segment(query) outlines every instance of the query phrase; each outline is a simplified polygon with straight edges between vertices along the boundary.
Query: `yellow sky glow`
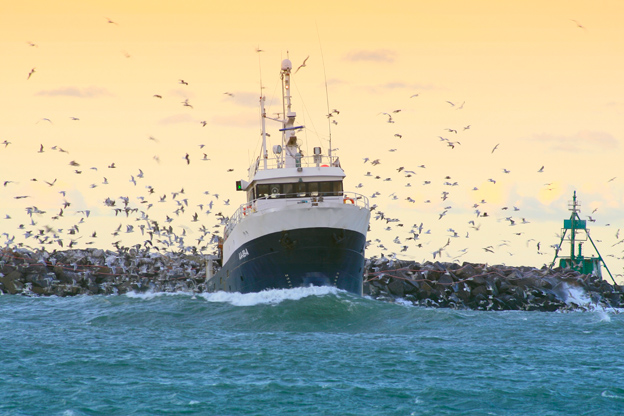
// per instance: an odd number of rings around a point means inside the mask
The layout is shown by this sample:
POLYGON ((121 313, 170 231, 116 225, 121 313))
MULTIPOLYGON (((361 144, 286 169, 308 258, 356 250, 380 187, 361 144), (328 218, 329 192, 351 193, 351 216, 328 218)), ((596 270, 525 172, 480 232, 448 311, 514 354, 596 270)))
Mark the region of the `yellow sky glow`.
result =
MULTIPOLYGON (((48 226, 59 229, 58 239, 108 248, 111 242, 141 243, 145 236, 125 232, 127 224, 137 224, 136 218, 117 215, 102 201, 127 195, 133 207, 145 209, 151 218, 186 233, 186 244, 201 246, 199 226, 216 224, 215 213, 231 214, 244 199, 234 191, 234 180, 245 179, 247 166, 257 157, 260 141, 259 97, 261 81, 270 113, 280 111, 279 62, 287 56, 298 66, 309 55, 308 65, 293 77, 293 104, 300 122, 306 125, 304 152, 310 155, 312 146, 329 146, 328 105, 341 111, 330 131, 347 176, 345 188, 366 194, 386 217, 399 218, 403 227, 373 219, 368 256, 395 253, 401 258, 427 260, 451 238, 441 260, 540 266, 552 260, 562 219, 570 215, 566 207, 575 189, 582 204, 582 218, 592 214, 591 230, 612 272, 622 281, 622 245, 617 245, 624 201, 624 178, 620 168, 624 135, 624 84, 620 73, 624 65, 624 3, 617 1, 348 1, 323 1, 293 4, 275 1, 206 2, 122 1, 91 2, 34 0, 3 5, 0 15, 0 49, 4 58, 0 71, 0 144, 0 177, 0 198, 2 232, 29 246, 39 246, 25 231, 48 226), (431 234, 421 234, 418 241, 406 240, 413 225, 422 223, 431 234), (87 209, 92 213, 80 225, 80 234, 66 234, 87 209), (44 211, 32 224, 25 208, 34 206, 44 211), (70 203, 61 217, 52 220, 65 202, 70 203), (364 158, 381 159, 379 166, 364 163, 364 158), (190 221, 194 212, 201 212, 201 222, 190 221), (478 218, 475 209, 489 214, 478 218), (392 113, 394 124, 383 113, 392 113), (493 245, 495 253, 482 250, 493 245), (98 240, 88 237, 97 230, 98 240)), ((278 143, 277 126, 269 121, 270 145, 278 143)))

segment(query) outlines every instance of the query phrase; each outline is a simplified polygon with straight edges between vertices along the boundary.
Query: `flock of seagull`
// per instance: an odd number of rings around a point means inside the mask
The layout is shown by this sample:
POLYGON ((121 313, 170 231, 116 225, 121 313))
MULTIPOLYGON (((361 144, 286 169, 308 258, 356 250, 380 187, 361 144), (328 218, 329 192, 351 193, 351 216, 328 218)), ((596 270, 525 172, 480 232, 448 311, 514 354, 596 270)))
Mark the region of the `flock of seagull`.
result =
MULTIPOLYGON (((131 167, 135 171, 127 174, 128 180, 138 192, 134 196, 126 195, 105 198, 101 207, 75 209, 66 190, 58 189, 62 202, 56 207, 38 208, 37 195, 28 195, 20 192, 19 181, 7 176, 2 178, 1 198, 21 205, 22 216, 16 220, 6 213, 4 219, 17 221, 17 231, 8 231, 4 226, 0 245, 24 247, 32 249, 59 249, 81 247, 97 244, 98 233, 109 233, 112 237, 112 245, 118 249, 123 248, 132 240, 137 248, 160 251, 165 250, 193 253, 210 254, 214 249, 228 217, 221 212, 230 205, 230 200, 205 190, 200 201, 193 201, 197 196, 188 195, 183 188, 173 191, 158 190, 145 182, 148 178, 142 169, 131 167), (102 217, 118 219, 118 225, 108 232, 102 228, 102 217), (89 223, 96 228, 85 235, 83 231, 89 223), (194 230, 188 226, 194 223, 199 223, 194 230)), ((374 235, 367 243, 369 251, 392 257, 418 254, 440 259, 443 254, 455 261, 468 253, 469 247, 451 250, 456 240, 469 238, 470 233, 479 232, 482 221, 492 218, 513 228, 513 235, 520 236, 525 233, 516 228, 531 222, 527 218, 514 216, 521 209, 514 206, 501 208, 502 214, 494 214, 487 208, 487 201, 483 200, 471 206, 475 217, 460 226, 445 226, 446 232, 439 247, 429 248, 434 240, 430 238, 433 228, 423 221, 413 221, 419 212, 418 206, 432 203, 431 199, 416 201, 413 191, 416 177, 426 177, 419 186, 423 189, 439 184, 444 190, 438 192, 437 197, 444 207, 437 215, 437 222, 449 221, 455 189, 461 188, 460 183, 449 176, 439 179, 427 177, 425 164, 387 168, 382 156, 375 158, 361 158, 368 168, 363 181, 355 187, 370 198, 372 215, 371 229, 374 235), (387 202, 382 200, 385 181, 402 182, 405 192, 396 191, 386 194, 387 202), (407 213, 403 220, 390 215, 388 205, 403 203, 403 209, 396 212, 407 213), (360 188, 373 188, 373 192, 366 193, 360 188)), ((94 182, 88 187, 108 186, 114 191, 116 184, 107 178, 106 171, 120 168, 114 162, 103 166, 83 167, 81 162, 70 158, 69 151, 58 146, 45 146, 41 144, 32 151, 37 153, 54 152, 63 153, 71 160, 67 163, 76 175, 89 174, 102 176, 98 183, 94 182)), ((437 139, 452 152, 463 145, 459 139, 474 129, 471 124, 443 129, 437 139)), ((400 130, 402 109, 379 112, 385 122, 400 130)), ((389 152, 401 154, 407 139, 402 132, 395 132, 392 137, 396 144, 389 152)), ((31 182, 45 188, 58 188, 57 179, 30 178, 31 182)), ((510 240, 501 240, 496 247, 489 245, 481 247, 481 253, 495 253, 496 249, 510 245, 510 240)), ((541 251, 542 243, 530 238, 525 240, 527 248, 532 243, 538 255, 552 255, 541 251)), ((467 102, 446 101, 450 109, 457 111, 463 110, 467 102)), ((14 139, 5 139, 0 143, 2 152, 11 152, 14 139)), ((192 152, 184 152, 179 168, 190 165, 192 152)), ((27 74, 26 81, 30 82, 37 70, 34 66, 27 74)), ((310 57, 308 55, 294 72, 305 68, 310 57)), ((411 94, 410 99, 422 100, 421 93, 411 94)), ((194 108, 186 98, 181 103, 183 107, 194 108)), ((176 82, 186 88, 190 85, 182 78, 176 82)), ((544 174, 546 169, 544 165, 534 171, 538 174, 544 174)), ((502 145, 498 143, 490 149, 492 155, 502 145)), ((327 117, 334 117, 341 113, 334 109, 327 117)), ((49 118, 42 118, 38 122, 54 123, 49 118)), ((487 178, 488 183, 497 184, 496 178, 487 178)), ((203 119, 199 126, 204 127, 210 123, 203 119)), ((200 161, 210 161, 206 152, 200 161)), ((153 98, 161 100, 162 94, 154 94, 153 98)), ((232 92, 223 92, 227 97, 234 97, 232 92)), ((507 176, 511 171, 503 168, 502 173, 507 176)), ((30 47, 39 47, 35 43, 27 42, 30 47)), ((553 252, 561 247, 552 244, 553 252)), ((108 24, 119 24, 107 18, 108 24)), ((80 121, 78 117, 70 117, 72 121, 80 121)), ((201 154, 205 145, 199 145, 201 154)), ((148 140, 158 141, 151 135, 148 140)), ((620 239, 613 246, 624 242, 620 239)), ((6 169, 2 175, 10 175, 6 169)))
MULTIPOLYGON (((553 229, 552 240, 544 245, 522 227, 532 223, 517 205, 500 206, 490 204, 484 199, 478 199, 470 206, 466 206, 466 190, 473 192, 480 191, 478 186, 465 186, 447 175, 436 179, 435 174, 428 172, 425 164, 414 163, 414 141, 400 131, 383 141, 392 143, 389 153, 405 155, 400 163, 412 163, 412 166, 396 166, 396 158, 384 162, 384 157, 362 158, 365 168, 364 181, 356 185, 358 192, 368 197, 372 203, 374 239, 368 240, 368 252, 375 252, 391 258, 423 256, 427 259, 439 259, 444 255, 452 261, 457 261, 475 247, 474 243, 467 243, 467 239, 485 228, 497 231, 487 234, 491 238, 505 234, 496 244, 484 244, 473 257, 491 259, 490 255, 497 255, 497 261, 508 256, 514 256, 518 246, 534 251, 533 255, 549 257, 543 264, 550 264, 556 253, 565 248, 565 241, 557 229, 553 229), (472 209, 473 217, 454 215, 452 220, 448 214, 453 210, 455 203, 464 205, 459 209, 465 213, 472 209), (427 216, 423 214, 427 206, 442 206, 437 214, 427 216), (415 195, 422 195, 425 187, 438 190, 426 193, 430 198, 418 200, 415 195), (391 189, 379 182, 391 182, 396 186, 391 189), (441 223, 453 222, 451 227, 441 227, 441 223), (422 183, 415 193, 416 181, 422 183), (506 232, 501 223, 509 227, 506 232), (465 223, 461 223, 459 218, 465 218, 465 223), (367 193, 366 189, 372 189, 372 193, 367 193), (460 194, 454 202, 453 197, 460 194)), ((453 151, 461 145, 462 134, 469 134, 472 126, 469 124, 455 128, 443 128, 437 139, 453 151)), ((383 121, 392 125, 395 131, 401 130, 399 115, 405 113, 404 108, 377 113, 385 117, 383 121)), ((613 243, 606 247, 609 252, 624 242, 618 228, 615 232, 613 243)), ((533 171, 536 178, 548 178, 547 167, 537 165, 533 171)), ((466 104, 464 100, 459 106, 451 101, 446 101, 453 110, 462 110, 466 104)), ((623 251, 602 257, 624 260, 623 251)), ((543 190, 547 192, 555 190, 553 182, 545 182, 543 190)), ((498 183, 497 179, 490 177, 482 181, 494 186, 498 183)), ((591 216, 598 210, 594 209, 585 219, 591 223, 597 220, 591 216)), ((513 176, 510 169, 502 167, 500 171, 506 176, 513 176)), ((494 154, 502 144, 497 142, 488 153, 494 154)), ((423 137, 418 137, 419 149, 423 147, 423 137)), ((412 94, 409 98, 422 97, 421 94, 412 94)), ((498 163, 492 158, 491 166, 498 163)), ((562 208, 562 219, 566 214, 562 208)), ((531 173, 525 170, 522 175, 531 173)), ((432 144, 436 139, 430 138, 432 144)), ((606 182, 612 182, 615 177, 606 182)))

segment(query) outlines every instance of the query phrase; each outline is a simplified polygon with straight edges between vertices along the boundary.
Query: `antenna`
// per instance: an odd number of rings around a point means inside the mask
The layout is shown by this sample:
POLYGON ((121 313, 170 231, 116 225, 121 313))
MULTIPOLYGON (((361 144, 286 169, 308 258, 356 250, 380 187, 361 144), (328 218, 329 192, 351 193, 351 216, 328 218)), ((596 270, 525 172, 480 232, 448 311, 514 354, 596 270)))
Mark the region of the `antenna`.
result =
MULTIPOLYGON (((328 90, 326 73, 322 46, 317 22, 315 20, 315 23, 321 56, 324 75, 324 82, 326 94, 327 115, 330 115, 330 110, 328 94, 328 90)), ((328 155, 331 164, 332 156, 332 143, 331 122, 330 117, 327 118, 328 122, 329 140, 329 144, 328 155)))
POLYGON ((261 64, 260 53, 265 52, 259 48, 259 45, 256 49, 256 53, 258 53, 259 72, 260 82, 260 94, 262 97, 263 93, 263 89, 264 89, 262 81, 262 75, 261 64))
POLYGON ((266 147, 266 127, 265 123, 266 113, 264 105, 265 98, 263 94, 262 73, 261 68, 261 64, 260 53, 264 51, 257 47, 255 52, 258 53, 259 70, 260 84, 260 97, 261 107, 262 129, 262 152, 261 156, 263 160, 263 166, 266 171, 267 165, 268 153, 266 147))

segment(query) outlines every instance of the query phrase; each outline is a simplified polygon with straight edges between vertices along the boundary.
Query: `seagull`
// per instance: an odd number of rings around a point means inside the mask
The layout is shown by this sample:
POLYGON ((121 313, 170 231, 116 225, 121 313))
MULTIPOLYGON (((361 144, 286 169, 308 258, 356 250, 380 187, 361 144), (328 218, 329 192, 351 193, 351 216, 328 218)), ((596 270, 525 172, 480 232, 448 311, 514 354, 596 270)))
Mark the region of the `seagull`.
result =
POLYGON ((379 114, 387 115, 388 117, 388 118, 387 122, 390 123, 394 123, 394 120, 392 119, 392 115, 388 113, 384 112, 380 113, 379 114))
POLYGON ((33 67, 28 74, 27 79, 27 80, 31 78, 29 77, 33 76, 31 75, 35 73, 35 68, 33 67))
POLYGON ((188 153, 187 152, 184 158, 187 162, 187 165, 191 164, 190 163, 190 158, 188 153))
POLYGON ((106 18, 108 23, 111 24, 113 24, 117 25, 119 24, 115 22, 109 18, 106 18))
POLYGON ((306 66, 306 63, 309 58, 309 56, 307 56, 304 60, 302 64, 299 66, 295 72, 296 74, 301 68, 306 66))
POLYGON ((179 84, 188 85, 188 82, 184 81, 186 80, 180 79, 179 80, 179 84))
POLYGON ((569 19, 572 21, 578 26, 576 27, 586 30, 588 30, 576 20, 572 19, 569 19))
POLYGON ((543 166, 536 172, 541 173, 543 173, 544 169, 544 166, 543 166))
POLYGON ((498 147, 500 143, 498 145, 497 143, 493 149, 492 149, 491 153, 495 153, 494 152, 498 147))
POLYGON ((193 107, 190 103, 189 105, 188 98, 187 100, 186 98, 184 102, 182 102, 183 106, 187 106, 191 108, 193 108, 193 107))
POLYGON ((153 97, 157 98, 162 99, 162 96, 158 94, 154 94, 153 97))

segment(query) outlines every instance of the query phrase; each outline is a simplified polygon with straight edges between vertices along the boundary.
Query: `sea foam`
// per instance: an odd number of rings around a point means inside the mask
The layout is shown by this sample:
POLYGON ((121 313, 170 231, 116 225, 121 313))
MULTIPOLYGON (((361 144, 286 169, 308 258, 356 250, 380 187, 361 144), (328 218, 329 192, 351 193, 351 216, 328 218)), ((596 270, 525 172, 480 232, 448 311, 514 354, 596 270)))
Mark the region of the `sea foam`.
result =
POLYGON ((277 289, 267 290, 259 292, 242 294, 237 292, 225 292, 221 291, 212 293, 204 293, 196 295, 205 299, 210 302, 216 302, 229 303, 235 306, 252 306, 262 304, 278 304, 286 300, 298 300, 310 296, 322 296, 341 293, 341 290, 334 287, 324 286, 311 286, 309 287, 304 287, 288 289, 277 289))

